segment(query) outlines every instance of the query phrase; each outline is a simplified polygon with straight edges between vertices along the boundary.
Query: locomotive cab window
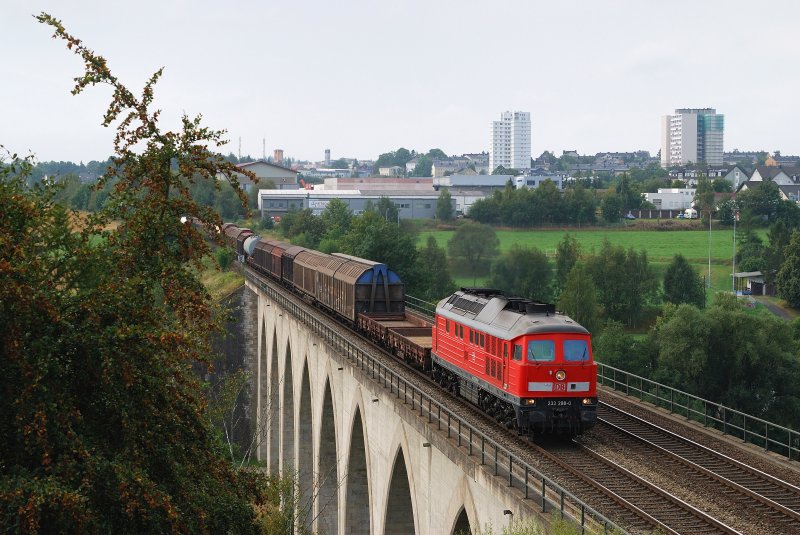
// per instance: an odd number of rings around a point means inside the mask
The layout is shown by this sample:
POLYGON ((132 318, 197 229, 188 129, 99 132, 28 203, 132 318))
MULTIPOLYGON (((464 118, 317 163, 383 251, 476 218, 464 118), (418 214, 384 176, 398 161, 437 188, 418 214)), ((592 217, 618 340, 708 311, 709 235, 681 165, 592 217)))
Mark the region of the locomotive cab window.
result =
POLYGON ((530 362, 549 362, 555 360, 555 343, 551 340, 530 340, 528 343, 528 349, 527 360, 530 362))
POLYGON ((513 360, 517 361, 521 361, 522 359, 522 346, 520 345, 515 345, 514 347, 513 360))
POLYGON ((564 343, 564 360, 574 362, 589 361, 589 350, 586 340, 566 340, 564 343))

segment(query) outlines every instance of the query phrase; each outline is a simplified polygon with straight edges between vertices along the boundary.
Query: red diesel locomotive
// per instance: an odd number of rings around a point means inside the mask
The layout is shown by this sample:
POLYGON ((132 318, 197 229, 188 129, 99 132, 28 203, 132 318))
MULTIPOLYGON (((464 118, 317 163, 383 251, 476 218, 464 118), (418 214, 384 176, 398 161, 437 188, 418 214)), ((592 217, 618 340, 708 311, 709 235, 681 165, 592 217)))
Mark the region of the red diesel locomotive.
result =
POLYGON ((500 421, 524 434, 579 434, 595 425, 597 404, 596 381, 597 366, 592 357, 590 332, 566 316, 556 313, 554 305, 507 297, 499 289, 463 288, 437 305, 431 352, 432 375, 441 385, 461 395, 500 421))

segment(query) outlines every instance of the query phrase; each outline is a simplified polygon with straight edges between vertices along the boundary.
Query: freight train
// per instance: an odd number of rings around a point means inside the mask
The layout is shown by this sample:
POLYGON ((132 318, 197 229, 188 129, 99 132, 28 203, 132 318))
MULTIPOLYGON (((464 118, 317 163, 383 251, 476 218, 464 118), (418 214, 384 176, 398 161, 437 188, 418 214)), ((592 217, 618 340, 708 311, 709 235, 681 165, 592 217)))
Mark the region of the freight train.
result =
POLYGON ((597 392, 597 364, 593 361, 590 332, 567 316, 557 313, 553 305, 505 295, 499 290, 488 288, 463 288, 438 303, 433 320, 405 309, 405 288, 399 276, 384 264, 339 253, 327 254, 275 240, 263 240, 249 229, 227 224, 221 228, 225 241, 236 250, 239 259, 256 271, 271 278, 388 349, 396 356, 424 371, 445 389, 463 397, 508 427, 530 436, 556 434, 577 435, 596 424, 597 392))

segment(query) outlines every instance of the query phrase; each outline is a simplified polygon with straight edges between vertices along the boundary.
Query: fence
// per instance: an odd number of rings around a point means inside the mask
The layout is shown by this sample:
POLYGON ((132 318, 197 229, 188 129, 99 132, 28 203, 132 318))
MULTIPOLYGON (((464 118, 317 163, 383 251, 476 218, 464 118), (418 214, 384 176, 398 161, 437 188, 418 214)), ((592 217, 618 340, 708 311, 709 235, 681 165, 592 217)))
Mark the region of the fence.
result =
POLYGON ((681 415, 740 439, 760 446, 767 450, 784 455, 790 460, 800 459, 800 433, 790 429, 701 398, 604 364, 598 362, 598 383, 637 397, 642 401, 647 401, 681 415))
POLYGON ((405 299, 405 306, 413 310, 421 313, 431 318, 435 317, 436 303, 432 303, 406 294, 405 299))
POLYGON ((504 448, 487 435, 441 404, 428 396, 413 384, 335 331, 316 315, 290 298, 283 292, 266 283, 264 279, 246 268, 245 275, 271 299, 319 336, 332 350, 336 351, 398 398, 428 420, 428 424, 443 432, 470 456, 480 457, 480 465, 486 465, 492 470, 495 476, 503 478, 509 486, 520 490, 526 499, 536 500, 543 512, 559 512, 562 518, 568 518, 580 528, 581 533, 627 533, 620 527, 515 455, 504 448))

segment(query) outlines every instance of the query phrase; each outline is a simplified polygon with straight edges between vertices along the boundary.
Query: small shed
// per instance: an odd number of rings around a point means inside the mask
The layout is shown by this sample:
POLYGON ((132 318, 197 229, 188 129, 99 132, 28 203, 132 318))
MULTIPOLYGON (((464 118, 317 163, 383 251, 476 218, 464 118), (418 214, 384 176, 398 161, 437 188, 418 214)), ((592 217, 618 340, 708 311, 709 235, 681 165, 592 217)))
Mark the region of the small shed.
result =
POLYGON ((770 296, 775 295, 775 285, 772 283, 766 283, 763 275, 761 271, 754 271, 752 272, 738 272, 733 274, 735 290, 738 296, 742 294, 749 295, 759 295, 770 296))

